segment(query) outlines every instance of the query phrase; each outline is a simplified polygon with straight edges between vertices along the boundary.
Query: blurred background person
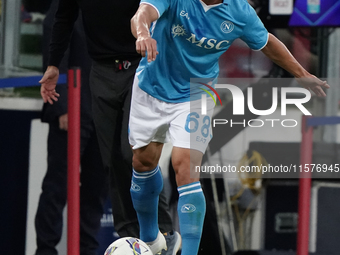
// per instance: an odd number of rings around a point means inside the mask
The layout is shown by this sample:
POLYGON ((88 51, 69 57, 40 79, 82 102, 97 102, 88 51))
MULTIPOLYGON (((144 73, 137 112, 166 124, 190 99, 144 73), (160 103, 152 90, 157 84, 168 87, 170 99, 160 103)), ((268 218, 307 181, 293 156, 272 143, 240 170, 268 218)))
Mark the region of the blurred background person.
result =
MULTIPOLYGON (((108 194, 107 183, 108 176, 105 172, 102 163, 96 134, 91 112, 91 95, 89 85, 89 76, 91 65, 91 60, 88 55, 85 40, 81 19, 79 18, 75 24, 69 47, 61 63, 60 68, 60 73, 66 73, 69 68, 74 66, 81 67, 81 171, 80 180, 81 184, 80 189, 80 255, 95 255, 99 245, 96 237, 97 233, 100 228, 100 221, 103 214, 103 207, 108 194)), ((60 95, 60 100, 51 105, 45 102, 42 113, 42 121, 49 123, 48 146, 48 168, 42 184, 42 191, 35 219, 35 224, 37 239, 37 246, 36 255, 54 255, 58 254, 56 248, 62 236, 63 219, 63 211, 65 207, 67 199, 67 135, 68 125, 67 102, 67 84, 59 85, 56 89, 60 95)), ((46 70, 48 59, 48 52, 54 18, 58 5, 58 0, 53 0, 43 23, 43 54, 44 70, 46 70)))
MULTIPOLYGON (((52 103, 52 99, 48 96, 50 92, 54 91, 59 74, 59 65, 68 44, 73 25, 81 9, 89 54, 93 61, 90 74, 90 84, 92 96, 92 102, 93 118, 96 128, 100 150, 105 170, 109 172, 110 191, 115 229, 120 237, 132 236, 139 237, 139 226, 136 213, 132 204, 130 192, 132 172, 132 152, 128 140, 128 122, 130 109, 131 91, 134 76, 141 57, 135 50, 135 38, 131 35, 130 22, 131 18, 139 6, 139 0, 121 1, 106 0, 97 2, 90 0, 79 1, 73 0, 60 0, 59 6, 55 16, 55 22, 53 26, 49 54, 48 67, 41 81, 41 94, 45 102, 52 103)), ((160 229, 165 236, 168 248, 165 254, 175 255, 181 243, 179 233, 173 231, 172 220, 168 210, 168 204, 164 193, 162 191, 159 202, 159 213, 158 217, 160 229)))

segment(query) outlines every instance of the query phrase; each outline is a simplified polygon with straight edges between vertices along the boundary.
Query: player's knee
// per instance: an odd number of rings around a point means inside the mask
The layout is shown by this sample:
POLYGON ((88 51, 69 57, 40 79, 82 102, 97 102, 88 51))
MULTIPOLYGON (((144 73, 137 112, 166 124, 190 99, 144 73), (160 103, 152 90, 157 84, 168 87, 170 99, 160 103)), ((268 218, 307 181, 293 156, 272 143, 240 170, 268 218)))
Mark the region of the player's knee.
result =
POLYGON ((140 155, 136 154, 133 155, 133 160, 132 164, 134 169, 139 172, 150 171, 156 168, 157 164, 157 162, 153 162, 155 161, 151 158, 149 157, 141 157, 140 155))
POLYGON ((180 172, 185 169, 189 169, 190 167, 190 157, 175 157, 177 158, 172 158, 172 164, 174 169, 176 173, 180 172))
POLYGON ((176 182, 178 186, 180 186, 191 183, 191 182, 196 181, 192 179, 190 175, 190 162, 187 162, 183 160, 172 160, 173 167, 176 175, 176 182))

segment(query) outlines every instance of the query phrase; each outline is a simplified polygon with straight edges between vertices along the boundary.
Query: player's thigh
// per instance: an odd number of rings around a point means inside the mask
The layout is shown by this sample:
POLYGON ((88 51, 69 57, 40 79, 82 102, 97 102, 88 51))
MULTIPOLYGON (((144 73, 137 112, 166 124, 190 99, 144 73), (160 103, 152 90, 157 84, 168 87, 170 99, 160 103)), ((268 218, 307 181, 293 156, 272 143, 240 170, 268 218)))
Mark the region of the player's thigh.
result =
POLYGON ((212 137, 212 130, 211 121, 213 113, 214 105, 208 104, 207 114, 202 114, 199 102, 185 102, 187 103, 182 103, 175 106, 177 108, 175 116, 172 120, 170 124, 169 132, 171 141, 174 147, 184 148, 188 149, 197 150, 204 154, 209 143, 212 137))
POLYGON ((144 147, 153 142, 166 143, 166 136, 168 129, 168 124, 166 119, 162 113, 162 105, 160 101, 154 98, 139 88, 138 83, 138 79, 136 76, 133 86, 130 114, 129 123, 129 140, 130 144, 134 150, 144 147))

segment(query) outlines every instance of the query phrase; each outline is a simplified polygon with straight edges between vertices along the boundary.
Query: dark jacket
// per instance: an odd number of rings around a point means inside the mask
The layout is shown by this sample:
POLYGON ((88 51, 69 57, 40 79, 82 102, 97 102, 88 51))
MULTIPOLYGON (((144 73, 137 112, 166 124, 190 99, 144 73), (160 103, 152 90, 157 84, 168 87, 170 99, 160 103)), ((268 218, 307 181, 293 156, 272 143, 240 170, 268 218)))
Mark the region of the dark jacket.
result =
POLYGON ((114 63, 115 59, 124 60, 133 60, 141 57, 136 51, 135 44, 135 39, 131 33, 130 20, 138 8, 140 0, 60 0, 59 7, 55 17, 55 22, 51 41, 49 65, 58 66, 61 61, 62 56, 67 47, 71 33, 73 22, 77 19, 80 9, 82 13, 83 22, 86 35, 89 53, 92 59, 104 63, 114 63))
MULTIPOLYGON (((80 67, 82 75, 81 84, 82 82, 81 91, 81 116, 82 124, 91 122, 92 118, 91 113, 91 95, 89 85, 89 76, 91 65, 91 60, 88 54, 85 40, 85 36, 81 18, 79 18, 75 23, 73 32, 70 38, 70 43, 59 66, 60 74, 66 74, 68 69, 72 67, 80 67)), ((49 122, 49 123, 58 121, 59 116, 67 113, 67 85, 65 84, 57 85, 56 91, 60 94, 59 100, 51 105, 47 103, 43 105, 42 118, 42 122, 49 122)), ((58 0, 53 0, 43 23, 43 67, 45 72, 48 64, 49 52, 49 48, 54 20, 55 13, 58 6, 58 0)))

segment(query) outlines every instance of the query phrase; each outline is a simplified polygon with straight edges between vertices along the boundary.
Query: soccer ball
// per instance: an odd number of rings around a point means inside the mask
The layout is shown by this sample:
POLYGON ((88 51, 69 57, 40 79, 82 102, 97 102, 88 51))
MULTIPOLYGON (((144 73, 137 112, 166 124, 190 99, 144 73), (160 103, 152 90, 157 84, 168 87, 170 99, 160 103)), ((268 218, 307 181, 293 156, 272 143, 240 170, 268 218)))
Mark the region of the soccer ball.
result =
POLYGON ((148 245, 139 239, 132 237, 125 237, 117 240, 110 244, 108 248, 106 250, 104 254, 105 255, 153 255, 153 254, 148 245))

